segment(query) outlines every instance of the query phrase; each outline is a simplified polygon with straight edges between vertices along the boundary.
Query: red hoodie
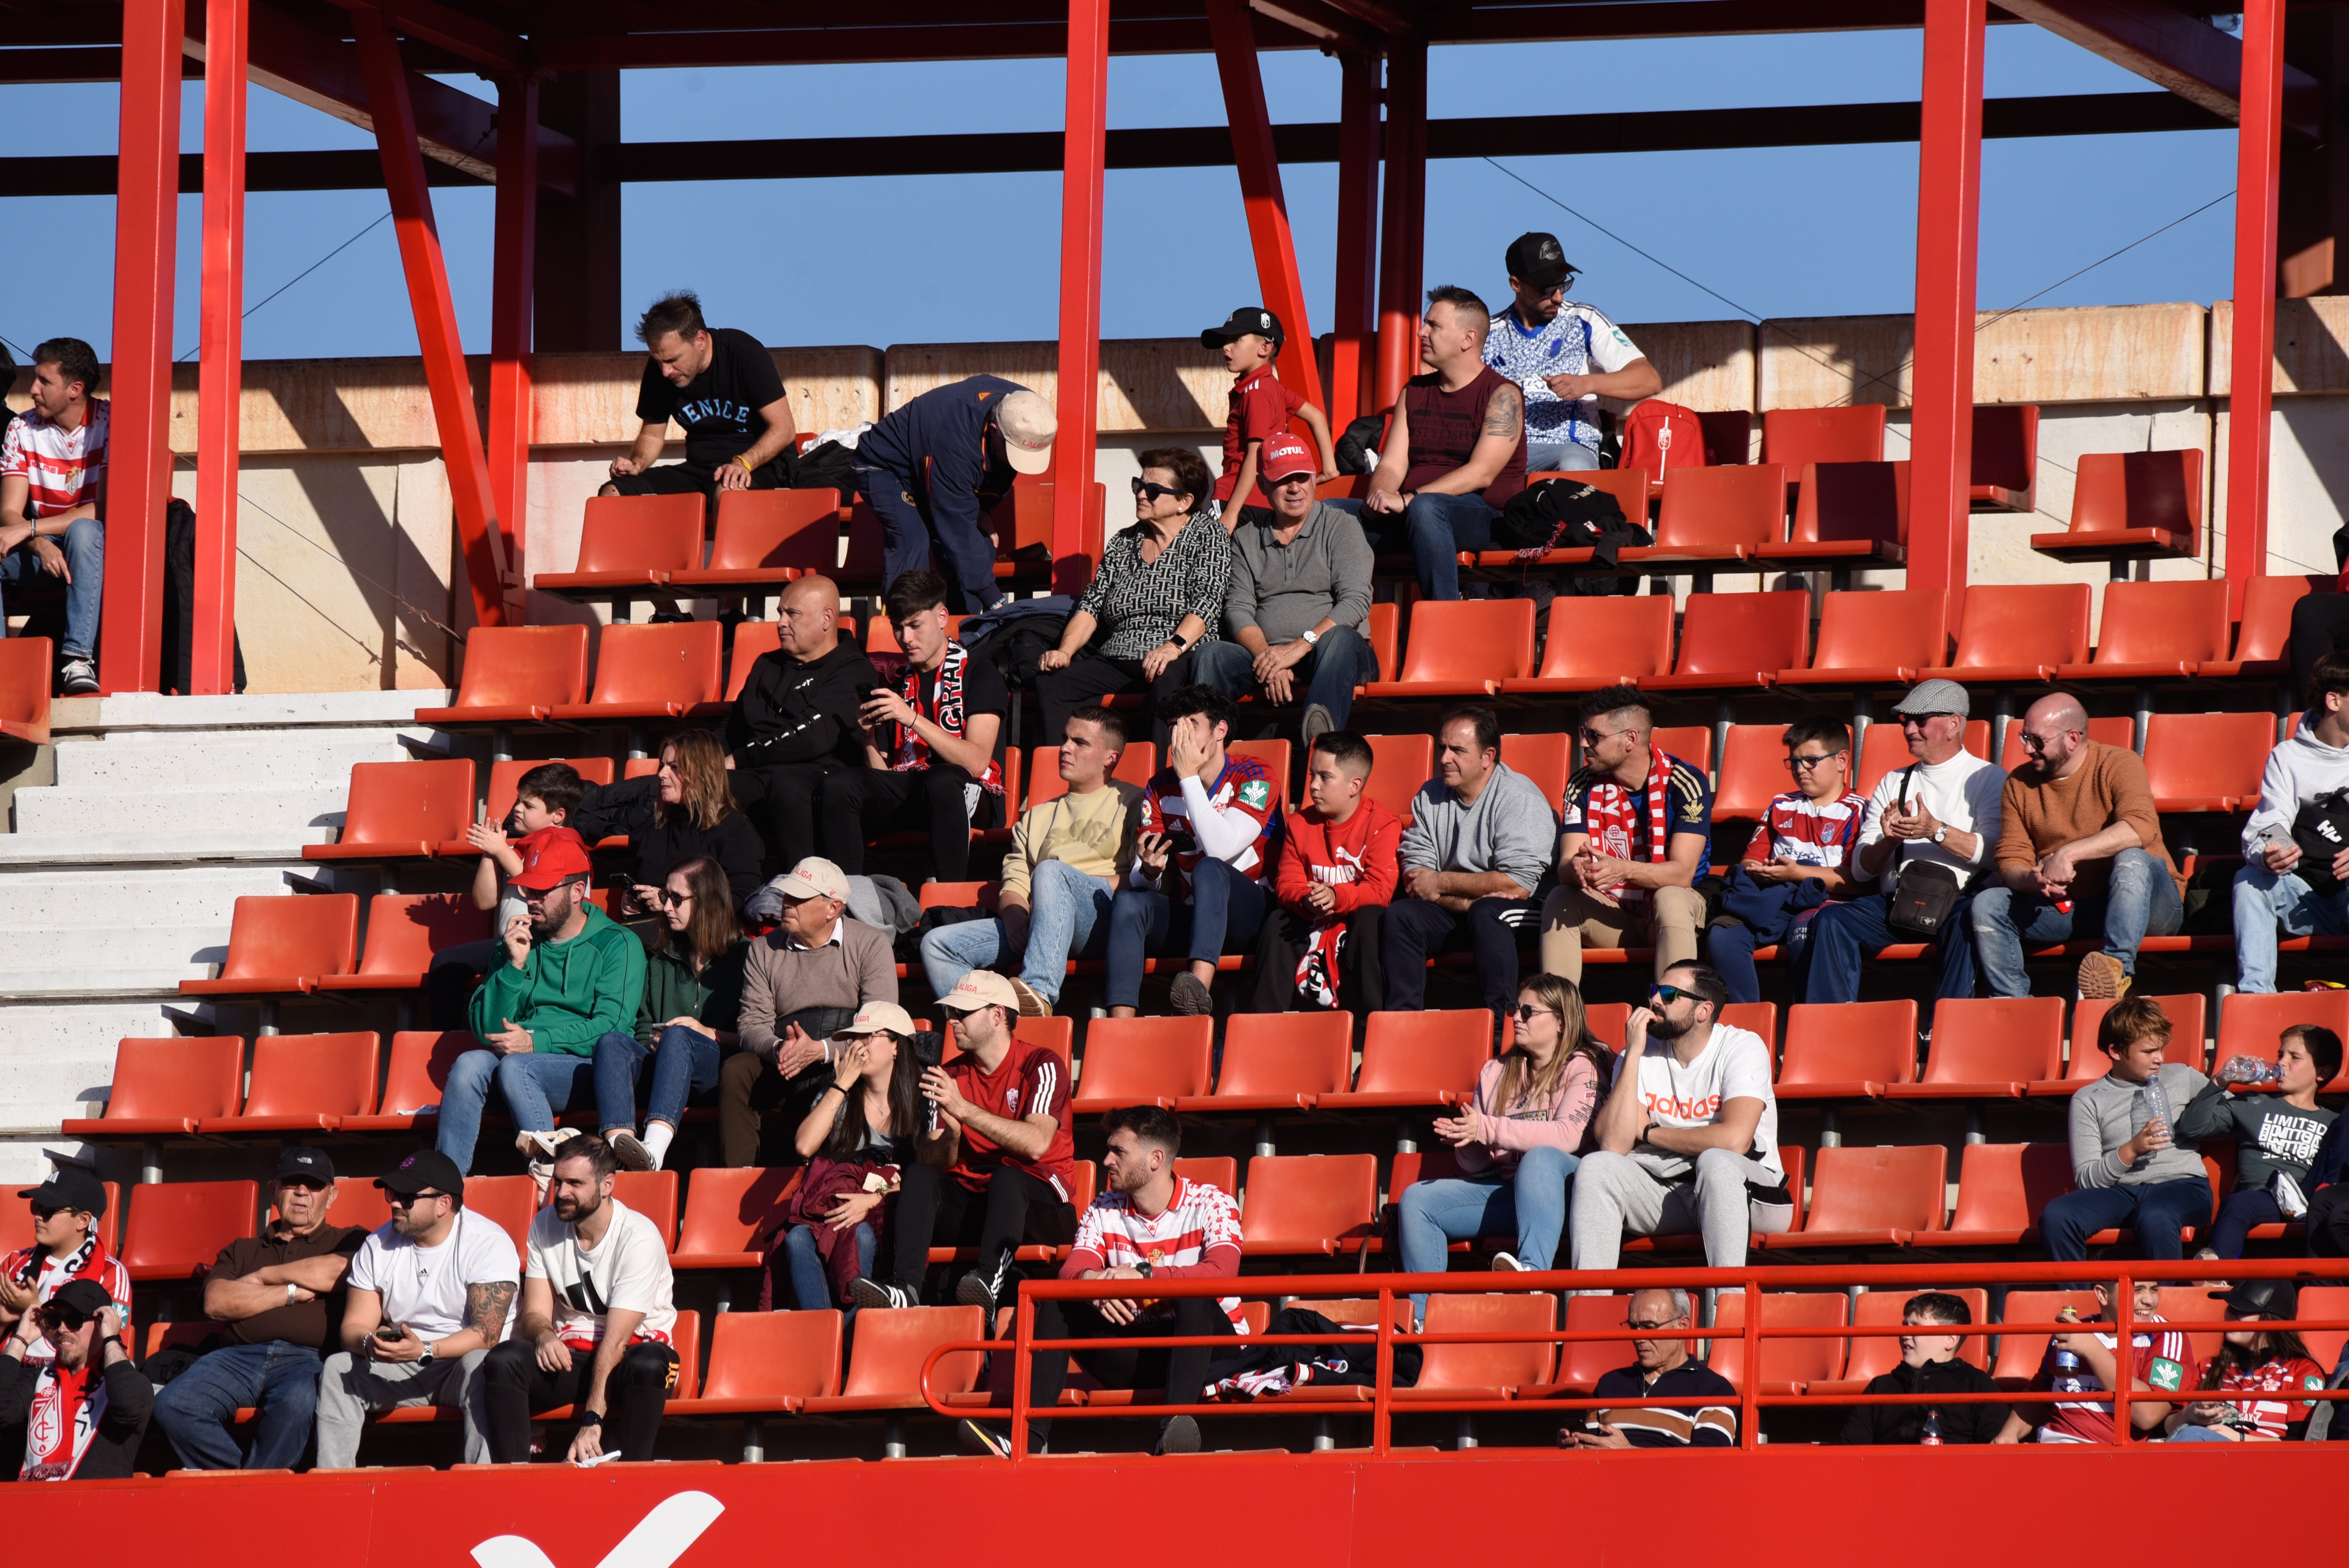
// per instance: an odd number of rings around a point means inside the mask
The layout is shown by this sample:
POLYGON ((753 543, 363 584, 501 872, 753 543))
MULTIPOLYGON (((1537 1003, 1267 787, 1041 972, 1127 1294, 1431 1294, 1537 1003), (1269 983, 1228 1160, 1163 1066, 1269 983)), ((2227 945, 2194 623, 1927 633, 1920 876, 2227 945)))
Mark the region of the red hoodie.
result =
POLYGON ((1343 824, 1331 824, 1316 807, 1290 814, 1278 864, 1276 893, 1282 905, 1299 910, 1308 887, 1317 882, 1332 886, 1336 913, 1344 914, 1364 904, 1382 905, 1391 902, 1399 878, 1399 842, 1403 825, 1401 817, 1366 797, 1343 824))

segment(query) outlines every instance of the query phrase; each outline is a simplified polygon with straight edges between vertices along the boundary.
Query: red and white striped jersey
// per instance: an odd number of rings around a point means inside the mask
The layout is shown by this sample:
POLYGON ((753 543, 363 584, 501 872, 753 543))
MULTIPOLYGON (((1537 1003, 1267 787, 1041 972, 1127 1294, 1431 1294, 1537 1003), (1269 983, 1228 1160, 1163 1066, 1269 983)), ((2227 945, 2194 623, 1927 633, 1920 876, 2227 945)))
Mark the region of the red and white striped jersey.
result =
POLYGON ((2242 1413, 2253 1418, 2262 1437, 2284 1439, 2289 1425, 2307 1420, 2313 1410, 2312 1401, 2290 1396, 2323 1389, 2326 1377, 2315 1362, 2303 1358, 2276 1358, 2252 1369, 2229 1371, 2218 1384, 2218 1392, 2242 1413))
POLYGON ((35 411, 26 412, 8 426, 5 442, 0 444, 0 477, 24 477, 28 482, 27 516, 37 519, 54 516, 94 498, 106 471, 109 421, 109 400, 88 399, 84 417, 79 426, 69 431, 35 411))
POLYGON ((1784 858, 1801 865, 1840 870, 1866 815, 1868 801, 1863 796, 1848 791, 1838 799, 1815 801, 1797 789, 1775 796, 1742 858, 1750 861, 1770 861, 1784 858))
MULTIPOLYGON (((1195 1266, 1212 1248, 1241 1246, 1242 1232, 1237 1202, 1218 1188, 1177 1174, 1169 1205, 1155 1217, 1140 1214, 1128 1196, 1113 1191, 1102 1194, 1080 1219, 1066 1272, 1071 1276, 1085 1270, 1151 1264, 1154 1268, 1195 1266)), ((1219 1304, 1238 1334, 1247 1331, 1239 1297, 1219 1297, 1219 1304)), ((1145 1307, 1143 1316, 1171 1316, 1171 1306, 1158 1302, 1145 1307)))
MULTIPOLYGON (((14 1251, 0 1259, 0 1275, 34 1290, 36 1302, 47 1304, 62 1286, 77 1278, 91 1278, 108 1292, 120 1321, 126 1346, 132 1343, 131 1280, 122 1261, 107 1252, 94 1235, 75 1253, 62 1259, 28 1248, 14 1251)), ((37 1367, 54 1361, 55 1353, 45 1337, 25 1357, 28 1365, 37 1367)))

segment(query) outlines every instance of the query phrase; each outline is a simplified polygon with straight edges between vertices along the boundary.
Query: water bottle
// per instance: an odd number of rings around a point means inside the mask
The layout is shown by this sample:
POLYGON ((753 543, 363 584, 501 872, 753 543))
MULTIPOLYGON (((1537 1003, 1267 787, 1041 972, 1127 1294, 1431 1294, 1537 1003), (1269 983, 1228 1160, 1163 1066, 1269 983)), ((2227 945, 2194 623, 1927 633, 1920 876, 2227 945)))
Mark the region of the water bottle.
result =
POLYGON ((2219 1076, 2220 1081, 2244 1087, 2273 1086, 2281 1081, 2281 1070, 2279 1063, 2244 1054, 2230 1057, 2220 1069, 2219 1076))
POLYGON ((1920 1439, 1920 1446, 1943 1446, 1943 1439, 1937 1408, 1928 1408, 1920 1439))
MULTIPOLYGON (((2067 1348, 2058 1346, 2054 1350, 2051 1383, 2053 1391, 2059 1393, 2075 1393, 2081 1391, 2082 1383, 2079 1375, 2082 1364, 2078 1356, 2067 1348)), ((2059 1321, 2069 1323, 2076 1320, 2076 1312, 2066 1306, 2058 1315, 2059 1321)))

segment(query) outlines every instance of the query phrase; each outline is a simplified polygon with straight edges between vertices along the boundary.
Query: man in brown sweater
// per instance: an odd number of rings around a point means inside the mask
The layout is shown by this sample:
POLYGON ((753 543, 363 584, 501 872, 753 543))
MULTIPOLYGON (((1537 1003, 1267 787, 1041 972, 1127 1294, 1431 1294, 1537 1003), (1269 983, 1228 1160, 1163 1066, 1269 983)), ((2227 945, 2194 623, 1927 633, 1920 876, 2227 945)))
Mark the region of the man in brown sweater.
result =
POLYGON ((763 1112, 802 1096, 812 1099, 830 1078, 820 1068, 828 1060, 834 1029, 868 1001, 897 1002, 898 989, 893 948, 889 934, 845 916, 848 880, 835 862, 809 856, 779 882, 785 902, 779 928, 751 945, 745 965, 739 1025, 740 1049, 720 1067, 720 1140, 725 1164, 740 1168, 757 1163, 763 1112), (839 1009, 839 1016, 824 1021, 807 1016, 817 1010, 839 1009))
POLYGON ((2023 944, 2067 941, 2076 930, 2103 932, 2104 948, 2082 958, 2077 986, 2083 999, 2112 999, 2126 995, 2132 983, 2138 948, 2146 936, 2174 934, 2183 921, 2182 883, 2165 848, 2144 765, 2132 751, 2087 739, 2087 716, 2076 697, 2059 692, 2034 702, 2022 719, 2026 762, 2009 776, 2003 789, 2000 835, 1995 852, 1998 882, 1975 895, 1971 916, 1982 973, 1995 996, 2029 996, 2023 944))

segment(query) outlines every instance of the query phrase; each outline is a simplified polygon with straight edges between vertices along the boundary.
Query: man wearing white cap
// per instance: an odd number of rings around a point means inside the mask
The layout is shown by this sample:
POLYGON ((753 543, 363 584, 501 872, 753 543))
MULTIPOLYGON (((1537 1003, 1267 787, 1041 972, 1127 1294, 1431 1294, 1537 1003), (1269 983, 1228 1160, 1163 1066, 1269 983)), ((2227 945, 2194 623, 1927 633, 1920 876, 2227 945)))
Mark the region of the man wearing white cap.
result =
POLYGON ((845 916, 848 879, 834 862, 808 856, 775 884, 785 899, 778 929, 752 944, 746 962, 739 1027, 740 1049, 719 1068, 720 1143, 725 1164, 740 1168, 757 1163, 763 1111, 823 1092, 823 1073, 810 1071, 829 1057, 832 1029, 868 1002, 898 1000, 895 956, 889 934, 845 916), (794 1017, 815 1009, 838 1009, 843 1017, 809 1031, 794 1017))
POLYGON ((902 1166, 896 1212, 890 1223, 889 1255, 881 1278, 860 1278, 851 1284, 851 1298, 862 1308, 916 1305, 932 1245, 978 1246, 978 1266, 959 1282, 955 1299, 991 1310, 1011 1289, 1015 1249, 1023 1243, 1059 1246, 1073 1240, 1076 1218, 1071 1203, 1073 1164, 1069 1066, 1049 1047, 1013 1037, 1020 1003, 1009 980, 989 971, 972 970, 940 1001, 960 1055, 923 1073, 920 1091, 936 1114, 936 1125, 920 1138, 917 1161, 902 1166))
POLYGON ((1009 491, 1015 474, 1043 474, 1050 469, 1057 418, 1042 397, 1007 379, 983 374, 926 392, 882 418, 858 440, 858 494, 870 504, 883 525, 884 582, 894 582, 906 571, 931 566, 933 537, 956 594, 948 608, 957 614, 982 613, 1006 599, 994 576, 995 549, 984 528, 985 514, 1009 491))

